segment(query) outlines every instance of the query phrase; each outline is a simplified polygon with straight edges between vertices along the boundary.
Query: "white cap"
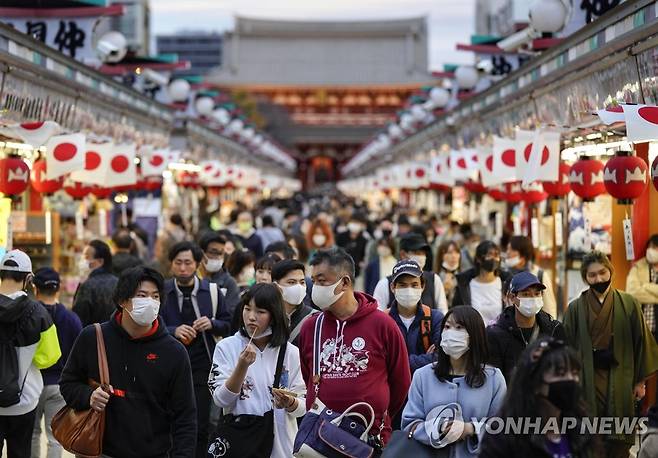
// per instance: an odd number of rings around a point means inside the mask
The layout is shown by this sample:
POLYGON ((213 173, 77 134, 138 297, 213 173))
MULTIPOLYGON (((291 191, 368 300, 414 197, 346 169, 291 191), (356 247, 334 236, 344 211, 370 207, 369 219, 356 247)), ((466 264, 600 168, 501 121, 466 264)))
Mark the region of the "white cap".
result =
POLYGON ((6 253, 2 259, 0 263, 0 270, 9 271, 15 271, 19 272, 32 273, 32 265, 30 257, 27 254, 20 250, 15 249, 6 253), (14 261, 12 262, 18 265, 6 265, 8 261, 14 261))

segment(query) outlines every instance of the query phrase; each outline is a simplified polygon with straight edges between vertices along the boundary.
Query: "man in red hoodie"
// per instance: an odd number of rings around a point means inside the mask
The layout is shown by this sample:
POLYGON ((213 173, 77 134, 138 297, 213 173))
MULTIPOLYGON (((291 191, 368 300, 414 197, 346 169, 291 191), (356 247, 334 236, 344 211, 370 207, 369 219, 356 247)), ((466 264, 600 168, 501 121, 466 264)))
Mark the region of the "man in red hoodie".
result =
MULTIPOLYGON (((323 311, 324 319, 319 340, 321 345, 320 376, 318 396, 327 408, 342 412, 356 402, 367 402, 373 407, 376 417, 371 433, 375 437, 381 432, 381 439, 385 445, 391 434, 390 421, 403 406, 411 383, 409 362, 404 338, 395 322, 386 314, 378 309, 377 301, 367 294, 354 291, 354 260, 342 249, 319 250, 311 261, 313 286, 312 295, 313 303, 323 311)), ((299 343, 302 374, 307 386, 307 409, 311 408, 315 398, 315 390, 313 376, 313 348, 315 323, 320 314, 306 320, 300 334, 299 343)))

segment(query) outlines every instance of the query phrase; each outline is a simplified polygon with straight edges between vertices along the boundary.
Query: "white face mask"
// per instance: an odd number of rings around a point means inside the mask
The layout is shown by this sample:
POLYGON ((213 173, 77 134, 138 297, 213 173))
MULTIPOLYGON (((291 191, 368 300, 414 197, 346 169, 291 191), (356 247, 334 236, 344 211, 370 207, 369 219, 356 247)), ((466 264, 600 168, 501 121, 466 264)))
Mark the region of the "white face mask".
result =
POLYGON ((255 281, 255 268, 253 267, 248 267, 250 268, 246 268, 239 274, 239 279, 241 283, 248 283, 254 281, 255 281))
POLYGON ((140 326, 149 326, 155 321, 158 315, 160 306, 160 302, 150 297, 134 297, 132 300, 132 311, 127 311, 135 323, 140 326))
POLYGON ((88 260, 84 258, 81 258, 78 262, 78 270, 81 275, 87 275, 91 270, 90 264, 88 260))
POLYGON ((321 286, 314 283, 312 290, 312 300, 315 305, 319 308, 324 311, 328 309, 337 301, 341 298, 344 293, 344 290, 337 294, 334 293, 335 288, 341 283, 342 279, 341 277, 335 284, 327 286, 321 286))
POLYGON ((395 298, 399 306, 408 309, 415 308, 420 300, 422 295, 423 290, 420 288, 399 288, 395 290, 395 298))
POLYGON ((440 346, 447 355, 455 359, 458 359, 466 353, 469 349, 469 335, 467 331, 463 329, 450 329, 442 331, 440 346))
POLYGON ((514 257, 506 258, 505 261, 505 266, 509 268, 513 268, 518 266, 521 262, 520 257, 516 256, 514 257))
POLYGON ((208 259, 205 266, 206 271, 210 273, 214 273, 220 271, 223 266, 223 259, 221 258, 219 259, 208 259))
POLYGON ((442 263, 442 267, 447 270, 450 271, 455 271, 458 269, 459 265, 459 263, 453 264, 452 265, 444 261, 442 263))
POLYGON ((647 262, 651 264, 655 264, 658 263, 658 249, 654 248, 648 248, 646 252, 646 256, 647 262))
POLYGON ((312 239, 314 244, 317 246, 324 246, 324 245, 326 242, 326 236, 322 234, 315 234, 312 239))
POLYGON ((426 255, 411 255, 410 254, 409 259, 414 261, 417 262, 421 269, 423 269, 426 263, 426 255))
POLYGON ((283 300, 287 303, 295 306, 301 304, 304 299, 306 295, 306 287, 300 284, 294 284, 296 285, 284 286, 279 285, 282 292, 283 300))
POLYGON ((540 295, 540 297, 525 298, 519 298, 520 303, 518 307, 519 312, 524 316, 529 318, 534 316, 542 309, 543 305, 543 299, 540 295))
POLYGON ((392 251, 391 251, 390 247, 386 246, 380 246, 377 248, 378 256, 381 257, 385 258, 392 255, 392 251))
POLYGON ((348 223, 348 225, 347 227, 349 232, 356 234, 360 232, 361 230, 361 225, 357 223, 348 223))
MULTIPOLYGON (((258 339, 272 335, 272 327, 270 326, 268 326, 265 330, 253 336, 253 339, 258 339)), ((249 329, 245 327, 246 331, 247 329, 247 334, 249 334, 249 329)))

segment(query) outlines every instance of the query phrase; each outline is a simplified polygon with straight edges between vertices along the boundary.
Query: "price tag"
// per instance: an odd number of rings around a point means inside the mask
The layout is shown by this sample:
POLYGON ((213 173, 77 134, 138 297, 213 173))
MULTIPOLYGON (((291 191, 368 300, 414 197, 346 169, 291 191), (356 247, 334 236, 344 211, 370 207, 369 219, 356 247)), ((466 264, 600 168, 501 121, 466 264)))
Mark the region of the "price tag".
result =
POLYGON ((45 230, 45 243, 49 246, 52 242, 52 216, 51 211, 47 210, 44 214, 45 230))
POLYGON ((108 236, 107 235, 107 213, 106 209, 99 209, 98 213, 99 231, 99 236, 103 238, 108 236))
POLYGON ((591 250, 592 246, 592 240, 591 223, 588 217, 584 217, 584 232, 585 230, 584 243, 585 251, 587 252, 591 250))
POLYGON ((75 215, 76 236, 78 240, 84 240, 84 217, 82 211, 78 210, 75 215))
POLYGON ((539 230, 539 222, 538 218, 534 217, 532 218, 531 219, 531 235, 532 243, 535 248, 539 248, 540 243, 539 230))
POLYGON ((632 261, 635 259, 633 238, 632 227, 631 219, 627 218, 623 220, 623 227, 625 244, 626 252, 626 258, 628 261, 632 261))
POLYGON ((563 217, 561 212, 557 212, 554 217, 555 235, 555 243, 557 247, 563 246, 563 217))

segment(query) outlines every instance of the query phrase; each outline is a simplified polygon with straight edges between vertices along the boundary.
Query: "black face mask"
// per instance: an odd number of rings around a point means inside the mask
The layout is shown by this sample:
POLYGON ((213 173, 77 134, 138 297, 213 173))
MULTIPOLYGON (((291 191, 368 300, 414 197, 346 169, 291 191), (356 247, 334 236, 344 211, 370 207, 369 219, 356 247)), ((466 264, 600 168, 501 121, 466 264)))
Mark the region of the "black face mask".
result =
POLYGON ((611 279, 605 282, 598 282, 590 285, 591 288, 595 291, 600 294, 602 294, 607 290, 611 283, 611 279))
POLYGON ((499 266, 499 261, 494 259, 485 259, 481 264, 482 269, 488 272, 494 272, 499 266))
POLYGON ((382 230, 382 236, 387 239, 391 237, 392 233, 392 231, 390 230, 382 230))
POLYGON ((555 382, 549 384, 549 393, 546 399, 563 412, 568 411, 576 407, 580 396, 580 385, 575 380, 566 380, 555 382))
POLYGON ((194 275, 190 275, 192 276, 176 276, 175 278, 177 282, 177 284, 181 285, 186 285, 190 283, 194 279, 194 275))

